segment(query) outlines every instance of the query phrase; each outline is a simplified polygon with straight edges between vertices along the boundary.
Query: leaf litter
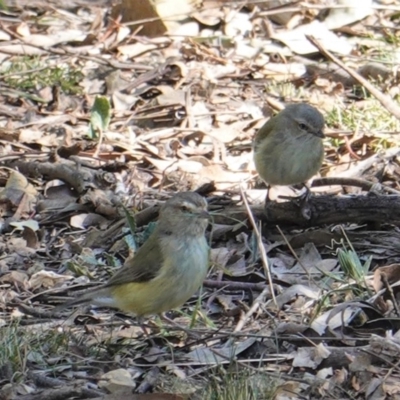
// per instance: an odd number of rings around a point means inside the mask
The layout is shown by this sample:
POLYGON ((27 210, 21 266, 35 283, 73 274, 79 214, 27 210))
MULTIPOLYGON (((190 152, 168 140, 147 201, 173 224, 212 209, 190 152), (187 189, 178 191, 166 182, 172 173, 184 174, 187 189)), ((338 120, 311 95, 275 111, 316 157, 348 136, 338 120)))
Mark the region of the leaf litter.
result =
POLYGON ((0 113, 1 250, 0 263, 0 370, 1 394, 5 399, 100 398, 230 398, 222 389, 247 378, 236 399, 266 398, 266 381, 272 390, 269 398, 305 397, 312 398, 372 398, 398 395, 398 326, 399 212, 396 206, 400 171, 398 153, 398 111, 397 36, 398 3, 389 0, 384 7, 355 7, 350 0, 329 11, 325 2, 290 3, 277 10, 265 3, 239 4, 209 0, 193 11, 191 22, 179 19, 167 27, 173 35, 155 34, 166 27, 148 24, 131 31, 120 19, 104 18, 116 10, 106 2, 78 1, 63 6, 57 1, 13 2, 0 15, 1 100, 0 113), (215 219, 207 235, 212 247, 211 268, 203 289, 180 310, 167 313, 179 327, 150 316, 144 323, 146 333, 135 319, 114 310, 92 308, 53 315, 52 307, 106 279, 148 238, 160 204, 176 191, 195 190, 206 196, 215 219), (326 160, 320 174, 328 181, 314 180, 316 198, 331 195, 326 214, 333 213, 337 199, 360 198, 359 212, 367 200, 376 206, 368 214, 380 213, 374 220, 351 218, 346 214, 327 225, 278 222, 272 217, 288 206, 278 187, 276 208, 264 212, 265 188, 255 174, 251 152, 252 139, 265 120, 288 103, 303 101, 318 106, 327 118, 326 160), (242 188, 258 225, 253 229, 241 193, 242 188), (134 216, 128 227, 126 209, 134 216), (259 259, 263 249, 267 259, 259 259))

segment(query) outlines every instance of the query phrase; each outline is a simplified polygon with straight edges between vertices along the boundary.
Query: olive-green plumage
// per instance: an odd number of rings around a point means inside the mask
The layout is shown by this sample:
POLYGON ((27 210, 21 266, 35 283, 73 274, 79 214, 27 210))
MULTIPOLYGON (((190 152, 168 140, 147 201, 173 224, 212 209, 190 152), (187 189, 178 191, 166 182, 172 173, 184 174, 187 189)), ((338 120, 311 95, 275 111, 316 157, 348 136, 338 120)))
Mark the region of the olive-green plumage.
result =
POLYGON ((323 139, 324 118, 321 113, 315 108, 305 103, 289 105, 282 111, 267 121, 256 134, 253 146, 255 167, 261 178, 267 183, 273 185, 291 185, 305 182, 318 172, 322 164, 324 156, 323 139))
POLYGON ((166 202, 161 208, 158 224, 149 238, 132 258, 127 260, 122 268, 102 286, 84 295, 61 306, 63 308, 76 305, 89 303, 101 306, 117 308, 127 312, 132 312, 139 316, 151 314, 158 314, 180 306, 198 290, 207 274, 209 250, 205 237, 205 232, 208 222, 207 203, 203 197, 193 192, 183 192, 177 194, 166 202))

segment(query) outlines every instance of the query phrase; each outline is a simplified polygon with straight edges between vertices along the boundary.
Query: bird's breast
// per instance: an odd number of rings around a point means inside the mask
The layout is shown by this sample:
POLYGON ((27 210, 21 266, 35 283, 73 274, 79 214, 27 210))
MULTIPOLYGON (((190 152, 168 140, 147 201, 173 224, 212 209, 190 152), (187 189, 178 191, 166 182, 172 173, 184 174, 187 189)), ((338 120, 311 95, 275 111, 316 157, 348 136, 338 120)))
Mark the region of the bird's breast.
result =
POLYGON ((168 301, 173 305, 167 309, 174 308, 182 304, 194 294, 198 290, 206 276, 208 268, 208 258, 209 252, 207 243, 204 236, 201 237, 197 236, 193 238, 187 237, 166 245, 171 247, 171 251, 165 252, 169 255, 165 260, 165 267, 163 272, 166 277, 169 276, 167 288, 168 301))
POLYGON ((208 246, 204 236, 197 236, 193 237, 187 236, 177 238, 175 234, 161 239, 161 252, 163 255, 163 260, 162 265, 157 276, 149 281, 141 283, 135 282, 129 283, 113 289, 114 298, 116 298, 117 307, 128 312, 133 312, 140 315, 157 314, 179 307, 187 300, 198 290, 206 276, 208 268, 208 246))
POLYGON ((305 136, 293 137, 293 135, 274 135, 265 138, 256 146, 254 154, 254 159, 257 170, 262 179, 268 183, 274 185, 290 185, 305 182, 318 172, 322 164, 324 153, 322 140, 314 135, 308 134, 305 136))

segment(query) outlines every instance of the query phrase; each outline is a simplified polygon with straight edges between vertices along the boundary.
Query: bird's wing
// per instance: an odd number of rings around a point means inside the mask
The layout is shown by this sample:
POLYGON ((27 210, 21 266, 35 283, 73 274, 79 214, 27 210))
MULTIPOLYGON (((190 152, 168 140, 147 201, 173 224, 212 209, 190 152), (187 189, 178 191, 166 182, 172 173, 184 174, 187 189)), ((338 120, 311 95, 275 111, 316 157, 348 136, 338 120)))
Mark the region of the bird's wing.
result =
POLYGON ((140 283, 149 281, 156 277, 163 264, 163 259, 160 246, 159 241, 154 238, 150 237, 140 248, 133 258, 127 260, 124 265, 116 274, 111 277, 104 287, 108 287, 127 283, 136 282, 140 283))

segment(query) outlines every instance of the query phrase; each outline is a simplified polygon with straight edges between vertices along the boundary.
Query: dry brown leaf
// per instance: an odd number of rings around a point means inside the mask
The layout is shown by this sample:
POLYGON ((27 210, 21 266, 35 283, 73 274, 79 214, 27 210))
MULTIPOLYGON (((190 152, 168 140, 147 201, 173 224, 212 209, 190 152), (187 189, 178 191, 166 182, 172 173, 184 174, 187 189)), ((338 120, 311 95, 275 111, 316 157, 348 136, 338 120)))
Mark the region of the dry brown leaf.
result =
POLYGON ((121 369, 112 370, 102 375, 98 383, 99 387, 107 389, 107 391, 111 393, 115 393, 126 387, 134 388, 136 386, 128 370, 120 368, 121 369))
POLYGON ((31 276, 29 280, 30 289, 35 290, 41 287, 46 288, 50 288, 65 282, 69 280, 73 279, 73 277, 69 275, 61 275, 56 273, 52 271, 39 271, 31 276))
POLYGON ((319 366, 321 362, 328 358, 331 353, 324 344, 321 343, 314 347, 307 347, 299 348, 296 352, 294 356, 293 363, 292 362, 293 367, 303 367, 315 369, 319 366))
POLYGON ((231 258, 233 254, 237 251, 223 247, 219 247, 221 248, 215 248, 210 250, 210 262, 222 268, 224 268, 227 264, 231 258))
POLYGON ((352 49, 352 45, 343 37, 339 37, 328 29, 324 23, 315 20, 309 24, 300 26, 294 29, 277 33, 273 35, 273 38, 282 42, 290 48, 295 54, 311 54, 317 52, 316 48, 306 39, 306 35, 313 36, 324 45, 325 48, 329 50, 342 55, 346 55, 350 53, 352 49))
POLYGON ((375 291, 378 292, 385 286, 385 282, 390 285, 399 281, 400 281, 400 264, 393 264, 377 268, 374 272, 373 286, 375 291))

